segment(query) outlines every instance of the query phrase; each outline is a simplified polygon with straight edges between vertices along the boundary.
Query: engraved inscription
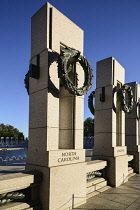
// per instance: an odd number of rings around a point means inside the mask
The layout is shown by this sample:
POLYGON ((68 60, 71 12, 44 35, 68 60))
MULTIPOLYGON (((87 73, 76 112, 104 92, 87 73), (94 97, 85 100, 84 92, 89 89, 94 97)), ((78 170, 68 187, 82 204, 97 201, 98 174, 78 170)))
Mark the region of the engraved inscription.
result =
POLYGON ((118 152, 124 152, 124 149, 120 149, 118 150, 116 151, 118 152))
POLYGON ((61 162, 74 161, 79 160, 79 156, 77 156, 76 152, 66 152, 62 153, 62 155, 59 159, 58 157, 58 162, 61 163, 61 162))

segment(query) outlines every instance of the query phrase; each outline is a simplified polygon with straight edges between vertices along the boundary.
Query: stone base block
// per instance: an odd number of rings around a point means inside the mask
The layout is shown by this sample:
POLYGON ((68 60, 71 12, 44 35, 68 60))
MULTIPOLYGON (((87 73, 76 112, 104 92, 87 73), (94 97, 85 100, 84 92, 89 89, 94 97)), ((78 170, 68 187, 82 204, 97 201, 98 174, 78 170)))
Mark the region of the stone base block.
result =
POLYGON ((41 155, 41 151, 39 154, 39 149, 32 152, 30 151, 32 150, 28 150, 27 155, 27 164, 36 165, 38 165, 46 167, 61 166, 59 165, 73 164, 81 162, 85 162, 85 150, 83 149, 61 149, 57 150, 43 151, 41 155), (41 157, 43 156, 44 158, 41 157))
POLYGON ((81 204, 86 202, 86 163, 84 163, 86 162, 68 165, 53 167, 50 168, 32 165, 27 164, 26 167, 26 171, 33 170, 37 170, 43 173, 43 181, 41 185, 40 186, 40 196, 42 207, 42 209, 48 210, 52 210, 61 209, 59 210, 71 209, 73 204, 76 206, 81 205, 81 204))
POLYGON ((12 202, 10 203, 9 203, 0 207, 1 210, 26 210, 24 209, 33 210, 40 210, 41 209, 41 205, 35 205, 34 207, 34 203, 29 204, 31 203, 19 202, 12 202))
POLYGON ((126 155, 123 155, 114 157, 104 156, 93 156, 93 159, 99 159, 106 160, 107 162, 107 166, 104 171, 104 176, 108 182, 108 186, 109 185, 113 187, 117 187, 122 184, 128 181, 128 156, 126 155))
POLYGON ((132 155, 133 153, 134 159, 133 157, 132 164, 132 168, 135 170, 133 171, 139 174, 140 174, 140 152, 132 152, 134 153, 131 152, 132 155))

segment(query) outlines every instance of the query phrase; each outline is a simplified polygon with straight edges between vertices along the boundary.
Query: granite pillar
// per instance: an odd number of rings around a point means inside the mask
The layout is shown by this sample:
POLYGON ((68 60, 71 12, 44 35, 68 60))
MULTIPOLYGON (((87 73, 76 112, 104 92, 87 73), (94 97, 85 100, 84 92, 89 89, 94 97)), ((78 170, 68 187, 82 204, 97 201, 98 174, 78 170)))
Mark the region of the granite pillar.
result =
MULTIPOLYGON (((42 205, 42 208, 46 210, 67 209, 71 208, 73 195, 76 197, 83 197, 81 198, 76 198, 75 203, 77 205, 86 202, 86 173, 85 152, 83 149, 83 106, 84 98, 81 96, 73 96, 67 92, 58 77, 57 62, 52 62, 49 67, 49 63, 50 59, 54 52, 59 55, 62 49, 66 46, 71 47, 83 52, 83 31, 75 24, 47 2, 32 18, 31 25, 31 57, 30 64, 39 65, 40 71, 40 75, 39 79, 31 78, 29 80, 29 141, 28 146, 26 170, 40 170, 43 174, 43 183, 41 184, 40 197, 42 205)), ((79 85, 84 82, 84 72, 79 64, 76 64, 76 72, 78 73, 79 85)), ((71 78, 74 79, 74 72, 71 78)))
POLYGON ((127 153, 125 143, 125 114, 120 108, 120 102, 117 97, 117 92, 121 87, 124 83, 124 75, 125 71, 123 67, 119 64, 115 58, 111 57, 97 62, 96 80, 95 103, 95 122, 94 131, 95 135, 94 138, 93 159, 98 159, 107 160, 108 164, 105 170, 106 172, 106 176, 109 185, 116 187, 128 180, 127 175, 128 177, 128 168, 127 153))
POLYGON ((127 113, 125 116, 126 123, 125 128, 125 135, 127 150, 128 154, 133 155, 134 157, 134 159, 132 161, 132 166, 135 172, 140 174, 140 105, 139 107, 140 101, 140 85, 136 82, 126 83, 131 87, 132 87, 133 94, 134 98, 134 102, 133 109, 131 112, 132 113, 127 113))

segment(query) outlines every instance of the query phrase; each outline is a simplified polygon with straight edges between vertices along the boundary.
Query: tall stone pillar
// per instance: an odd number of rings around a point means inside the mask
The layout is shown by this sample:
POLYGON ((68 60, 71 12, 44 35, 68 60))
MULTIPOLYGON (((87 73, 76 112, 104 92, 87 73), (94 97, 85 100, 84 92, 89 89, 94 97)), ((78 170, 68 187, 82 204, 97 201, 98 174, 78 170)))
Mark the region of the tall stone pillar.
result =
POLYGON ((97 62, 96 79, 95 103, 95 130, 93 154, 93 159, 98 159, 107 160, 108 164, 105 170, 106 172, 105 174, 109 185, 117 187, 124 182, 128 180, 127 175, 128 177, 128 162, 126 153, 125 138, 125 114, 120 108, 120 103, 117 97, 117 92, 121 87, 124 83, 125 70, 116 60, 115 58, 111 57, 97 62))
POLYGON ((4 137, 1 137, 1 143, 3 147, 4 144, 4 137))
POLYGON ((12 146, 13 144, 14 137, 11 137, 11 142, 10 140, 11 144, 12 146))
MULTIPOLYGON (((76 25, 51 5, 47 3, 32 17, 31 26, 31 57, 30 64, 38 66, 40 70, 40 74, 38 78, 34 78, 30 75, 29 82, 29 142, 28 146, 26 170, 37 170, 43 172, 43 183, 41 184, 40 197, 43 210, 49 210, 64 209, 71 208, 73 195, 76 197, 74 201, 77 205, 86 202, 86 173, 85 152, 83 148, 83 109, 84 97, 71 95, 65 88, 58 77, 58 66, 57 62, 52 62, 56 54, 60 54, 63 49, 67 46, 83 52, 83 31, 76 25)), ((84 78, 84 72, 81 66, 77 62, 76 67, 76 72, 78 75, 78 85, 83 84, 84 78)), ((70 79, 74 80, 75 77, 73 72, 70 79)), ((34 75, 33 70, 30 74, 34 75)))
POLYGON ((136 173, 140 173, 140 85, 136 82, 131 82, 126 84, 133 88, 132 89, 134 96, 134 104, 132 112, 125 115, 126 119, 125 132, 126 143, 128 155, 129 154, 134 156, 134 158, 132 161, 132 166, 134 170, 136 173))
POLYGON ((6 146, 10 145, 9 144, 9 137, 6 137, 6 146))

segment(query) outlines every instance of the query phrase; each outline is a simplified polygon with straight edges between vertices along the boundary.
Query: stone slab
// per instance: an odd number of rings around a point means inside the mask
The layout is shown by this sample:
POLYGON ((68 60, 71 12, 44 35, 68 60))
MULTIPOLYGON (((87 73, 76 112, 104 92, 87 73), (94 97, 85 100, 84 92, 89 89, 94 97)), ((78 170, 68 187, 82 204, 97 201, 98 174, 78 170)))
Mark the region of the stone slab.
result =
POLYGON ((74 130, 72 129, 59 129, 59 149, 73 149, 74 147, 74 130))
POLYGON ((73 117, 73 112, 74 96, 72 98, 72 96, 70 97, 61 97, 60 100, 59 106, 60 104, 59 113, 59 125, 60 129, 71 129, 73 128, 73 124, 74 118, 73 120, 74 115, 73 117))
POLYGON ((0 194, 1 194, 14 191, 27 188, 28 187, 32 185, 30 184, 36 184, 35 182, 35 178, 39 180, 39 176, 42 174, 36 172, 32 172, 32 175, 30 172, 30 174, 23 172, 25 173, 16 173, 4 175, 0 176, 0 194))
POLYGON ((57 167, 52 167, 51 170, 50 189, 51 194, 50 199, 50 209, 52 210, 61 209, 69 209, 72 207, 73 199, 72 201, 73 194, 75 198, 74 200, 75 204, 80 205, 81 202, 86 202, 86 172, 85 174, 86 167, 86 163, 77 163, 79 164, 74 164, 57 167), (60 191, 61 188, 61 193, 60 191), (63 208, 62 207, 63 204, 63 208))
POLYGON ((140 150, 140 145, 134 145, 136 146, 132 145, 128 145, 127 148, 127 150, 129 153, 138 152, 139 154, 140 150))
POLYGON ((123 155, 127 154, 127 147, 125 146, 119 146, 121 147, 117 146, 119 147, 114 147, 114 157, 123 155))
POLYGON ((99 197, 99 195, 98 195, 96 196, 95 196, 91 198, 88 199, 87 203, 79 207, 78 210, 83 210, 90 209, 88 210, 97 209, 116 209, 123 210, 128 206, 123 204, 122 204, 109 199, 108 197, 108 199, 99 197))
MULTIPOLYGON (((102 94, 102 87, 96 88, 95 95, 95 99, 96 97, 95 103, 96 111, 103 110, 112 109, 112 105, 113 105, 111 98, 113 97, 113 89, 112 85, 109 85, 105 87, 105 103, 100 101, 100 94, 102 94)), ((114 101, 115 103, 115 100, 114 101)))
MULTIPOLYGON (((29 94, 35 93, 36 92, 40 90, 42 90, 48 88, 48 58, 47 60, 48 56, 48 49, 44 50, 44 51, 40 53, 40 79, 35 79, 30 77, 29 80, 29 94)), ((37 56, 36 56, 32 58, 31 57, 30 64, 38 65, 37 64, 37 56)))
POLYGON ((101 160, 95 160, 87 162, 86 171, 87 173, 90 172, 104 169, 107 165, 107 161, 101 160))
POLYGON ((30 129, 32 128, 36 128, 41 127, 39 128, 46 127, 47 125, 47 105, 48 101, 47 97, 48 89, 44 89, 42 90, 37 92, 30 95, 29 100, 29 114, 30 112, 29 119, 29 125, 30 129))
POLYGON ((52 167, 51 168, 43 167, 35 165, 26 164, 26 170, 28 171, 34 169, 39 171, 43 173, 43 181, 40 186, 40 198, 42 206, 43 209, 50 210, 55 210, 60 208, 64 209, 68 209, 72 207, 72 201, 73 193, 76 198, 75 199, 75 204, 79 205, 86 202, 86 163, 84 162, 82 163, 74 164, 52 167))
POLYGON ((113 59, 113 65, 114 71, 113 69, 114 73, 114 85, 117 86, 117 82, 124 84, 125 78, 125 70, 121 64, 114 58, 113 59))
POLYGON ((105 59, 97 62, 97 66, 96 79, 97 77, 96 84, 96 88, 99 88, 104 87, 109 85, 113 85, 113 79, 111 75, 113 74, 113 61, 112 63, 113 58, 111 57, 106 59, 105 59))
POLYGON ((95 131, 96 135, 98 132, 99 134, 102 133, 109 133, 114 132, 116 131, 116 127, 113 131, 112 120, 112 109, 106 109, 104 110, 96 111, 95 116, 95 131))
POLYGON ((49 151, 49 159, 48 166, 51 167, 63 165, 75 164, 76 163, 85 162, 85 150, 77 150, 71 149, 73 150, 63 150, 53 151, 49 151))
POLYGON ((138 149, 137 140, 137 136, 135 135, 127 135, 126 133, 125 137, 126 141, 127 151, 137 151, 138 149))
POLYGON ((132 160, 133 160, 134 156, 132 155, 128 155, 128 162, 132 160))
POLYGON ((97 62, 97 76, 96 86, 97 88, 109 86, 107 85, 117 85, 117 81, 124 83, 124 69, 118 62, 115 58, 111 57, 108 58, 97 62))
MULTIPOLYGON (((96 134, 95 132, 95 138, 93 150, 93 155, 110 156, 115 156, 113 157, 123 155, 127 153, 127 150, 126 146, 111 146, 115 143, 116 139, 116 133, 111 133, 107 132, 109 133, 100 133, 96 134)), ((125 134, 123 134, 122 133, 123 139, 125 134)))
POLYGON ((38 205, 35 204, 34 206, 34 204, 35 202, 28 203, 22 202, 11 202, 13 203, 9 203, 0 207, 1 210, 20 210, 18 209, 23 210, 27 209, 32 210, 40 210, 41 209, 41 205, 40 204, 38 205))
POLYGON ((47 163, 47 157, 46 153, 47 149, 47 142, 43 140, 46 139, 47 134, 46 130, 47 130, 45 127, 43 128, 29 129, 29 136, 30 138, 28 146, 27 155, 27 163, 33 164, 37 164, 46 165, 47 163))
POLYGON ((133 135, 137 135, 137 129, 136 124, 137 126, 137 120, 132 118, 128 118, 130 119, 126 120, 125 125, 125 134, 129 136, 130 134, 130 136, 133 135))
MULTIPOLYGON (((114 201, 115 202, 122 203, 120 204, 128 205, 128 206, 132 204, 136 199, 135 197, 129 197, 131 196, 128 197, 124 194, 125 195, 121 194, 121 196, 118 194, 112 194, 114 193, 110 194, 110 200, 114 201)), ((101 198, 109 199, 108 198, 108 194, 102 193, 98 196, 101 198)))
POLYGON ((83 44, 82 46, 83 40, 83 31, 75 24, 69 19, 50 4, 46 3, 41 9, 36 12, 32 18, 32 24, 31 26, 32 30, 32 34, 31 45, 32 51, 31 57, 35 56, 42 51, 43 51, 47 48, 51 48, 55 51, 59 53, 60 51, 60 40, 63 45, 68 45, 66 46, 72 47, 82 52, 83 50, 83 44), (49 21, 51 21, 52 26, 51 30, 51 34, 50 35, 49 28, 49 21), (52 21, 50 18, 50 8, 52 11, 52 21), (72 37, 76 38, 72 42, 72 37), (50 40, 51 42, 51 47, 50 44, 50 40))
POLYGON ((134 157, 132 161, 132 166, 134 170, 134 172, 138 173, 139 175, 140 173, 140 152, 132 152, 131 155, 132 153, 134 157))
POLYGON ((108 182, 108 184, 114 187, 117 187, 122 184, 128 181, 128 159, 127 155, 121 155, 123 156, 111 157, 105 157, 105 158, 108 162, 108 164, 106 168, 105 167, 105 172, 108 182))
POLYGON ((77 129, 74 131, 75 137, 75 149, 79 149, 83 148, 83 129, 77 129))

